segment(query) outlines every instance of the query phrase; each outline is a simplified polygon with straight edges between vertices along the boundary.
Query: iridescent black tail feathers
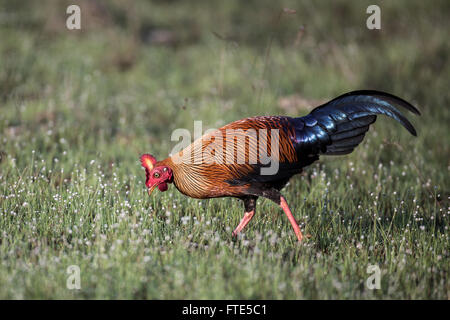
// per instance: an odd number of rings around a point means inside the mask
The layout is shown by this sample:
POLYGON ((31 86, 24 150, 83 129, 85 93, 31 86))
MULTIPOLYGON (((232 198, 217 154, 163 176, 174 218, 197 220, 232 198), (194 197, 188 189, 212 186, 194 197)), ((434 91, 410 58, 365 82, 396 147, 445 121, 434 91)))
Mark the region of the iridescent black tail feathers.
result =
POLYGON ((336 98, 323 105, 316 108, 309 114, 303 117, 292 119, 296 135, 294 145, 299 156, 312 156, 320 154, 331 155, 341 155, 351 153, 354 149, 363 139, 371 124, 375 122, 377 115, 385 115, 394 119, 404 126, 412 135, 417 136, 416 130, 406 117, 398 110, 399 107, 404 108, 420 116, 420 113, 414 106, 402 99, 390 94, 383 92, 367 90, 360 90, 347 93, 336 98))

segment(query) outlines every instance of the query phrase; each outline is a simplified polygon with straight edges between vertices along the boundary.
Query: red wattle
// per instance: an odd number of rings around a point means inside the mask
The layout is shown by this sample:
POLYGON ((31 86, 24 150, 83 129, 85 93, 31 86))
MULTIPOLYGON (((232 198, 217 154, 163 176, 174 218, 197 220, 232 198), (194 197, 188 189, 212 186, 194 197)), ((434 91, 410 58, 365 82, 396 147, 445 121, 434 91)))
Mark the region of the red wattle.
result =
POLYGON ((166 191, 168 188, 168 184, 164 182, 158 185, 158 189, 161 191, 166 191))

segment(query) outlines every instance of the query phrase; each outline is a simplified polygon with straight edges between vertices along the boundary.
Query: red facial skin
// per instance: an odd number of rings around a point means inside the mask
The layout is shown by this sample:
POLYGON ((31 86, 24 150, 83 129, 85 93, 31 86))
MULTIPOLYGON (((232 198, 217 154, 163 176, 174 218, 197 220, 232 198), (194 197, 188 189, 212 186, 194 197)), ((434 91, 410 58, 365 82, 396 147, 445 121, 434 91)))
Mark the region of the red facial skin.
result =
POLYGON ((157 186, 160 191, 166 191, 168 188, 168 183, 171 183, 173 180, 173 173, 171 169, 167 166, 161 166, 153 168, 147 175, 146 183, 146 187, 150 189, 155 187, 153 186, 157 186))
POLYGON ((165 191, 169 188, 167 184, 173 182, 173 172, 171 168, 165 165, 155 166, 157 162, 156 158, 149 154, 143 154, 140 159, 141 165, 145 168, 146 176, 146 180, 145 184, 148 189, 149 196, 155 188, 157 186, 160 191, 165 191))

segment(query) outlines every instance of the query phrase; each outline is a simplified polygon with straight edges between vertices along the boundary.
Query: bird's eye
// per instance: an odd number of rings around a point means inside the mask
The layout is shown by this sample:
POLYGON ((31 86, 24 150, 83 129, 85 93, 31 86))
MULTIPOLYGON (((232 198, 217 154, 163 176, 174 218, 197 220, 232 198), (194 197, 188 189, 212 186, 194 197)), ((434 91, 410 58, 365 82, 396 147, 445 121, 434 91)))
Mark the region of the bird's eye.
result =
POLYGON ((163 170, 165 173, 167 171, 167 167, 164 167, 163 170))
POLYGON ((160 176, 160 175, 157 171, 154 175, 155 178, 159 178, 160 176))

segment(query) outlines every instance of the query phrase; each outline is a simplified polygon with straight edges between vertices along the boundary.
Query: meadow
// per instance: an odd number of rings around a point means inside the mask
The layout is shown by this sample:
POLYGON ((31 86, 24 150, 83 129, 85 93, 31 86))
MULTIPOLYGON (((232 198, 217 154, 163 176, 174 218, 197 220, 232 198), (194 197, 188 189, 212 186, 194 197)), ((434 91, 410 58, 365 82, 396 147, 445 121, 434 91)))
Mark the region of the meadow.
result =
POLYGON ((82 30, 68 30, 65 25, 67 1, 0 1, 0 11, 0 299, 449 299, 450 150, 449 31, 450 6, 448 1, 360 1, 351 3, 344 1, 252 1, 164 2, 80 1, 82 30), (307 239, 299 245, 283 212, 268 200, 259 199, 256 215, 243 234, 233 241, 231 233, 243 216, 243 203, 234 199, 195 200, 182 195, 172 185, 167 193, 157 191, 149 198, 144 183, 146 178, 138 160, 141 153, 151 153, 160 160, 166 157, 177 141, 171 141, 172 130, 179 128, 193 129, 195 119, 203 121, 203 126, 216 128, 234 120, 257 115, 305 116, 311 108, 350 90, 371 89, 386 91, 408 100, 422 112, 420 117, 404 111, 419 133, 414 138, 395 121, 380 116, 362 143, 350 156, 323 158, 292 179, 283 192, 307 239), (380 4, 382 21, 381 30, 366 29, 367 5, 380 4), (382 273, 380 290, 367 288, 368 266, 377 265, 382 273), (79 266, 81 290, 67 288, 69 266, 79 266))

